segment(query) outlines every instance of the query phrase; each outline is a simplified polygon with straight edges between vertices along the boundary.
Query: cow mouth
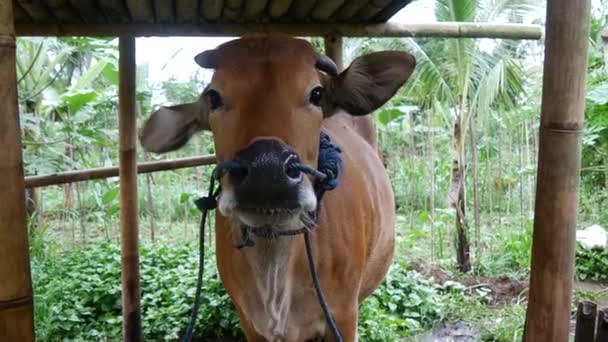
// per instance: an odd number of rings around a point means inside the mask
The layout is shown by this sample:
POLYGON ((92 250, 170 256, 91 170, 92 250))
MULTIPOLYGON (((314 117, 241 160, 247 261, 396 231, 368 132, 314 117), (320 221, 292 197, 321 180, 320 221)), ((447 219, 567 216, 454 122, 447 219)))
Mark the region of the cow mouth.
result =
POLYGON ((291 226, 298 222, 302 213, 302 208, 277 208, 249 207, 244 208, 235 208, 235 213, 241 222, 247 226, 254 227, 262 227, 266 226, 279 227, 291 226))
POLYGON ((234 193, 231 189, 222 190, 218 203, 218 208, 221 214, 226 217, 230 217, 249 227, 255 227, 272 226, 278 228, 295 228, 302 225, 301 220, 310 212, 314 211, 317 204, 317 200, 311 188, 305 187, 299 188, 298 202, 291 206, 258 206, 239 202, 234 193))

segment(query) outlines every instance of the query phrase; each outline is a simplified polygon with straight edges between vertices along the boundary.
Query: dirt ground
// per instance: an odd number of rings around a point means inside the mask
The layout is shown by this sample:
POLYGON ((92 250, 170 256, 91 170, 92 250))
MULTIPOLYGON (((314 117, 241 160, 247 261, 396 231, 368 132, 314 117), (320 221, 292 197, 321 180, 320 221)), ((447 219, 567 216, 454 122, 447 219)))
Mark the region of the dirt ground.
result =
MULTIPOLYGON (((489 304, 498 307, 509 303, 527 301, 529 280, 519 280, 504 276, 492 278, 487 277, 465 276, 452 276, 436 265, 431 265, 421 260, 417 260, 410 263, 411 268, 421 274, 428 279, 433 278, 435 282, 442 285, 448 281, 455 281, 460 283, 469 288, 483 287, 489 290, 492 296, 489 304)), ((478 332, 469 323, 462 321, 451 323, 444 322, 440 324, 429 334, 418 337, 415 341, 428 342, 466 342, 478 340, 478 332)), ((598 296, 596 301, 599 308, 608 307, 608 284, 603 284, 587 281, 575 281, 573 290, 597 294, 603 294, 598 296)), ((575 325, 574 319, 571 323, 571 334, 573 336, 575 325)))
POLYGON ((504 276, 494 278, 486 277, 469 276, 459 277, 454 277, 447 273, 438 266, 429 264, 419 260, 410 263, 411 268, 427 278, 433 278, 437 283, 442 285, 447 281, 456 281, 469 288, 485 288, 491 291, 491 300, 490 304, 497 306, 510 303, 514 300, 519 300, 523 299, 527 296, 528 280, 523 281, 504 276))

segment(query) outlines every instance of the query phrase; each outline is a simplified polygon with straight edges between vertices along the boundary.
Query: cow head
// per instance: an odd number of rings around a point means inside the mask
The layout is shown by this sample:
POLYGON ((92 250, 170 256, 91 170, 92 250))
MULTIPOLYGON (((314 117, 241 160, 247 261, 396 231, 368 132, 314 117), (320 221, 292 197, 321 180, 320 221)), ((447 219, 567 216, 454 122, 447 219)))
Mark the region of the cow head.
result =
POLYGON ((212 80, 196 102, 170 107, 164 107, 153 113, 142 129, 141 142, 146 150, 159 153, 176 149, 184 145, 195 132, 202 130, 212 130, 218 161, 237 160, 248 168, 230 171, 221 178, 222 192, 219 201, 219 209, 222 214, 253 227, 269 225, 287 227, 298 225, 301 214, 314 210, 317 204, 311 180, 291 166, 298 162, 316 167, 320 131, 323 120, 341 110, 353 115, 366 115, 379 107, 392 97, 413 71, 416 62, 412 56, 403 52, 377 52, 358 58, 343 72, 338 74, 335 64, 327 57, 316 53, 307 41, 284 36, 249 36, 223 44, 216 49, 203 52, 194 58, 201 67, 215 69, 212 80))

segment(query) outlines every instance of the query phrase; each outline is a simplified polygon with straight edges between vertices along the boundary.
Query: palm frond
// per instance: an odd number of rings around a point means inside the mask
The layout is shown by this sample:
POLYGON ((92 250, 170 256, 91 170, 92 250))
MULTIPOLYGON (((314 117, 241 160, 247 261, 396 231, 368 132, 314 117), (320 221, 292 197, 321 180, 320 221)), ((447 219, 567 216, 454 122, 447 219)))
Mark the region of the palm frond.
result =
POLYGON ((426 53, 426 51, 413 39, 407 38, 401 40, 406 50, 413 54, 417 62, 415 71, 406 86, 405 90, 406 94, 410 94, 415 93, 417 99, 421 100, 420 107, 427 108, 431 107, 434 100, 444 101, 451 103, 455 100, 454 95, 448 81, 443 76, 444 74, 434 59, 426 53))
POLYGON ((477 8, 478 8, 478 0, 438 0, 435 4, 435 16, 438 21, 455 21, 468 22, 475 21, 477 8))
POLYGON ((538 12, 540 13, 541 3, 533 0, 486 0, 484 1, 480 1, 476 21, 483 22, 521 22, 523 18, 533 13, 538 12))

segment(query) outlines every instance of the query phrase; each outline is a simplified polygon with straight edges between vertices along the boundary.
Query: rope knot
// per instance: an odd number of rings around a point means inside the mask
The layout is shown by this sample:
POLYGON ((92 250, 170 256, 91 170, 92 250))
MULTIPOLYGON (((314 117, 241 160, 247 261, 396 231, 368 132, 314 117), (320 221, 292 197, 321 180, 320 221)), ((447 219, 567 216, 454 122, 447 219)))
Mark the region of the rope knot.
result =
POLYGON ((194 202, 199 211, 212 210, 216 208, 217 208, 217 201, 215 197, 211 196, 211 197, 206 196, 196 199, 194 202))
POLYGON ((318 170, 326 176, 322 179, 317 179, 316 183, 316 187, 325 191, 332 190, 338 186, 340 177, 343 171, 344 163, 340 155, 342 151, 338 146, 332 143, 330 137, 325 133, 321 131, 320 138, 318 165, 318 170))

